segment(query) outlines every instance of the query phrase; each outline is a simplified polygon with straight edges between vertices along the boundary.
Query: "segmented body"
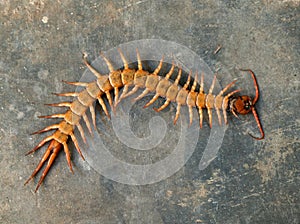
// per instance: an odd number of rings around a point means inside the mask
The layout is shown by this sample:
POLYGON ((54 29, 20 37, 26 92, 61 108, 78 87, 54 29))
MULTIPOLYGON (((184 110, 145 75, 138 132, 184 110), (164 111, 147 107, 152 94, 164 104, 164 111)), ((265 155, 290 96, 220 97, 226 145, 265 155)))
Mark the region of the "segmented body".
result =
POLYGON ((199 115, 199 125, 201 129, 203 125, 203 109, 207 109, 210 127, 212 127, 212 110, 215 109, 218 117, 219 124, 222 125, 222 120, 221 111, 222 111, 224 123, 227 124, 227 112, 228 108, 233 114, 244 114, 248 113, 252 110, 262 135, 259 139, 263 138, 264 134, 254 107, 254 105, 258 98, 258 88, 254 74, 251 70, 246 70, 252 74, 256 89, 256 96, 253 102, 249 96, 234 97, 233 95, 241 90, 234 90, 224 95, 235 83, 235 81, 231 82, 221 91, 216 95, 212 94, 216 79, 215 76, 207 94, 204 91, 204 78, 203 74, 201 75, 199 92, 195 91, 198 84, 198 75, 196 74, 190 91, 188 87, 191 81, 191 71, 186 82, 182 87, 179 84, 182 72, 181 66, 177 70, 177 76, 175 81, 170 80, 175 68, 174 62, 168 73, 163 77, 158 75, 162 67, 163 61, 163 57, 155 70, 151 74, 147 71, 143 70, 142 62, 137 50, 138 69, 129 68, 128 64, 121 50, 119 50, 120 56, 124 64, 124 69, 120 70, 115 70, 109 60, 103 54, 102 56, 106 63, 109 69, 109 74, 105 75, 101 74, 88 63, 86 54, 84 57, 84 63, 92 73, 96 76, 96 80, 88 83, 78 82, 65 82, 68 84, 85 87, 81 92, 55 94, 61 96, 71 96, 75 99, 70 102, 64 102, 53 104, 48 104, 49 106, 68 107, 66 113, 41 116, 41 118, 59 118, 63 119, 57 124, 52 125, 34 133, 36 134, 53 130, 57 130, 42 140, 37 146, 26 154, 33 153, 49 141, 48 147, 38 165, 29 178, 25 183, 26 184, 39 172, 46 161, 48 162, 36 187, 35 192, 39 188, 53 163, 58 153, 63 149, 65 153, 69 168, 73 172, 69 149, 67 142, 71 138, 80 156, 84 159, 79 146, 78 141, 74 133, 75 128, 77 128, 84 142, 86 142, 85 134, 80 123, 82 117, 90 133, 92 133, 91 125, 86 112, 90 111, 93 125, 96 126, 94 102, 98 101, 107 116, 110 117, 108 110, 103 100, 104 95, 107 98, 110 106, 113 110, 123 98, 127 97, 133 94, 140 88, 145 90, 134 100, 142 99, 148 92, 155 92, 153 98, 144 106, 147 107, 153 103, 160 97, 166 98, 165 104, 158 108, 153 108, 157 111, 160 111, 167 107, 171 102, 175 102, 177 105, 174 123, 178 120, 182 106, 187 106, 189 110, 190 124, 193 120, 192 108, 197 108, 199 115), (119 92, 120 88, 124 88, 120 96, 119 92), (111 92, 114 91, 114 102, 111 92), (246 104, 250 108, 244 108, 246 104))

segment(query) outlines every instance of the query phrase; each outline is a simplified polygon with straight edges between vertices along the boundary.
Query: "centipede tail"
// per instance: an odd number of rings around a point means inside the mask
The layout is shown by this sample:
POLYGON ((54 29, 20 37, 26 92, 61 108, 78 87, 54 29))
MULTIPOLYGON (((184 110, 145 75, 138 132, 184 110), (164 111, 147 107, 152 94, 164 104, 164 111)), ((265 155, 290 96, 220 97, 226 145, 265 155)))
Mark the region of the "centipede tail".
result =
POLYGON ((61 144, 54 140, 52 140, 48 147, 39 163, 36 168, 31 175, 24 184, 25 185, 32 179, 33 179, 40 170, 45 162, 48 160, 48 163, 42 174, 36 187, 35 191, 36 193, 42 183, 47 174, 55 159, 60 150, 61 150, 62 144, 61 144), (50 159, 49 157, 50 155, 50 159))

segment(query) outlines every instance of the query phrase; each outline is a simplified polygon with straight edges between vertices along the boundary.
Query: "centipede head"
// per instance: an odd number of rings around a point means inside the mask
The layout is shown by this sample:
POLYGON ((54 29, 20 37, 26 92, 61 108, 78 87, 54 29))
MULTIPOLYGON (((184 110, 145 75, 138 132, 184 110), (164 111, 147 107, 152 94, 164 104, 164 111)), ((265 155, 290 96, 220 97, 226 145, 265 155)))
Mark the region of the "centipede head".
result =
POLYGON ((244 96, 239 96, 232 99, 230 107, 232 113, 233 113, 236 117, 238 113, 239 114, 244 115, 249 113, 250 111, 251 113, 251 108, 253 104, 252 105, 252 101, 250 97, 246 95, 242 95, 244 96))
POLYGON ((252 135, 249 132, 249 135, 257 140, 260 140, 264 138, 264 132, 262 127, 257 113, 255 107, 255 105, 259 97, 259 90, 257 82, 255 75, 253 71, 249 69, 240 69, 241 71, 245 71, 249 72, 252 76, 254 82, 254 86, 256 91, 256 95, 253 99, 249 96, 246 95, 234 97, 231 98, 229 106, 229 111, 230 109, 231 113, 238 117, 239 113, 241 115, 249 114, 248 113, 252 112, 255 118, 256 122, 261 134, 261 137, 256 137, 252 135))

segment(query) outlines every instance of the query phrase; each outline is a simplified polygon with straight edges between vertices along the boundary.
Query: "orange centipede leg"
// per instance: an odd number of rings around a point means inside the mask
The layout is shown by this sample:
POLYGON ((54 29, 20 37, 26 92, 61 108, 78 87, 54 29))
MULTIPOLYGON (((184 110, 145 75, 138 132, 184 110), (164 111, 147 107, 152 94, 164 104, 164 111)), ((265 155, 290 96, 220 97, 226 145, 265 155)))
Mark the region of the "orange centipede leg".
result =
POLYGON ((68 92, 66 93, 52 93, 52 94, 57 96, 72 97, 76 97, 80 94, 76 92, 68 92))
POLYGON ((31 175, 24 184, 25 185, 36 176, 36 175, 40 170, 47 159, 49 158, 48 163, 44 171, 43 172, 41 177, 35 190, 36 193, 38 189, 42 183, 50 168, 51 167, 56 156, 61 149, 62 145, 58 142, 56 140, 52 140, 49 145, 47 149, 39 163, 36 168, 31 175), (49 157, 50 155, 50 159, 49 157))
POLYGON ((164 102, 164 104, 158 108, 152 108, 157 112, 158 112, 164 109, 169 105, 171 101, 168 99, 164 102))
POLYGON ((153 97, 143 108, 146 108, 152 104, 159 98, 159 94, 155 94, 153 97))
POLYGON ((66 157, 69 168, 72 173, 73 173, 73 170, 71 160, 70 154, 68 146, 66 142, 64 142, 62 143, 63 147, 66 157))
POLYGON ((32 135, 38 134, 52 130, 57 129, 59 128, 59 124, 54 124, 49 126, 48 126, 43 129, 42 129, 31 134, 32 135))
POLYGON ((75 133, 71 133, 70 135, 73 142, 77 151, 80 155, 83 160, 85 160, 85 159, 82 153, 77 140, 74 134, 75 133))
POLYGON ((47 142, 51 140, 53 140, 53 136, 49 136, 45 138, 37 145, 37 146, 25 154, 26 155, 28 155, 36 151, 41 147, 47 142))
POLYGON ((173 122, 174 124, 175 125, 178 119, 180 114, 181 104, 177 104, 177 107, 175 117, 173 122))
POLYGON ((80 123, 79 122, 76 126, 80 134, 82 139, 83 139, 84 143, 87 144, 86 138, 82 127, 80 123))
POLYGON ((64 118, 65 116, 65 114, 51 114, 53 115, 48 115, 38 116, 38 118, 48 118, 46 119, 51 118, 64 118))
POLYGON ((49 159, 48 158, 48 162, 47 165, 42 174, 37 185, 36 189, 35 190, 35 194, 41 185, 48 172, 52 165, 59 152, 61 149, 61 145, 62 144, 58 143, 60 145, 54 146, 53 145, 53 149, 49 159))

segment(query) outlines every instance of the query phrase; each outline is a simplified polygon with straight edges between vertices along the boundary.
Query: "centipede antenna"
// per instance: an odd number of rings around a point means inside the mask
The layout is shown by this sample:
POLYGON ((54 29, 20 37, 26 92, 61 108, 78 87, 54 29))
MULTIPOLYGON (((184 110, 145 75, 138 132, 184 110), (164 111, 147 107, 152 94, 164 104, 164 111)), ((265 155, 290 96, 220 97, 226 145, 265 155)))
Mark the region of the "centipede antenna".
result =
POLYGON ((262 127, 257 113, 254 106, 252 108, 252 112, 256 121, 256 122, 261 134, 261 137, 256 137, 249 133, 248 134, 253 138, 257 140, 261 140, 264 139, 264 132, 262 127))
POLYGON ((252 102, 252 103, 254 106, 257 101, 259 97, 259 89, 255 74, 254 73, 251 69, 240 69, 240 71, 245 71, 250 73, 252 77, 254 83, 255 91, 256 95, 255 93, 255 97, 252 102))
POLYGON ((259 89, 255 74, 254 73, 251 69, 239 69, 242 71, 249 72, 251 75, 254 83, 255 91, 255 97, 252 102, 252 112, 256 121, 258 127, 261 134, 261 137, 256 137, 249 133, 248 134, 252 137, 257 140, 261 140, 264 139, 264 132, 260 122, 259 117, 256 111, 254 106, 257 101, 259 98, 259 89))

